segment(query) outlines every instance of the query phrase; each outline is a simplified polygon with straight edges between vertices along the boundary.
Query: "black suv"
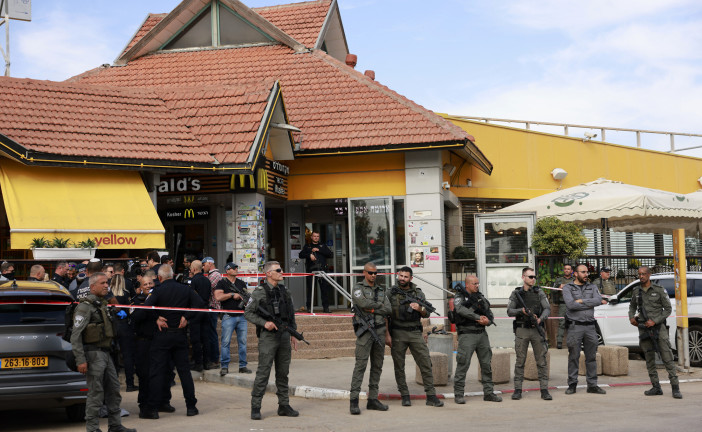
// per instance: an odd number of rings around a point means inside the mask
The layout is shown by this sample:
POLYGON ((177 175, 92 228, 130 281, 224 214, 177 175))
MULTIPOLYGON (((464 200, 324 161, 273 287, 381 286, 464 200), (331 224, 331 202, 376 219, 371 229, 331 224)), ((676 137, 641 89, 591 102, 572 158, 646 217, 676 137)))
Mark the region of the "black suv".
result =
POLYGON ((27 408, 30 403, 32 407, 44 407, 48 408, 65 407, 68 418, 72 421, 83 421, 88 388, 85 378, 81 373, 70 371, 65 362, 66 355, 71 349, 70 344, 62 339, 64 328, 66 305, 28 304, 23 302, 37 303, 72 302, 72 298, 67 290, 54 282, 7 281, 0 284, 0 409, 5 410, 27 408))

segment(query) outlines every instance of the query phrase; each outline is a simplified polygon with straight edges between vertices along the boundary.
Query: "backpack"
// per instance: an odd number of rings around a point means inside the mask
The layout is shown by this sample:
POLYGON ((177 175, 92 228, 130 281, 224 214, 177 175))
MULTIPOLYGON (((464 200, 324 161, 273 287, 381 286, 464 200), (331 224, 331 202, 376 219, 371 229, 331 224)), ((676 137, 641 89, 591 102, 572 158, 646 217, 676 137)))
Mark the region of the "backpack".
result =
POLYGON ((62 339, 70 343, 71 341, 71 335, 73 330, 74 316, 75 310, 80 302, 73 302, 66 307, 64 321, 64 329, 62 339))

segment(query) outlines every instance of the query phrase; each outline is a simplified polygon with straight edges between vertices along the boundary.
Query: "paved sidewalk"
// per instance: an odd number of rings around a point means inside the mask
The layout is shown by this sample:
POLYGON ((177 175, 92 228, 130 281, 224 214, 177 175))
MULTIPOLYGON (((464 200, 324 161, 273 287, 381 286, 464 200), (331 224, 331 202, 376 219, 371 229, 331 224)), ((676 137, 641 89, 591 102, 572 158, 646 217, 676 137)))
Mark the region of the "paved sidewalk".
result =
MULTIPOLYGON (((348 399, 351 377, 355 359, 350 357, 326 359, 294 359, 291 364, 289 379, 291 395, 308 398, 325 399, 348 399)), ((643 387, 650 386, 644 360, 629 360, 629 375, 616 377, 600 375, 598 381, 599 386, 623 386, 638 385, 643 387)), ((257 363, 250 363, 248 367, 253 370, 253 374, 231 373, 221 378, 218 370, 210 370, 203 373, 193 372, 193 378, 209 382, 222 383, 251 389, 254 380, 257 363)), ((550 349, 551 357, 551 365, 549 387, 563 389, 567 388, 567 349, 550 349)), ((385 356, 380 385, 380 399, 398 399, 399 395, 395 381, 391 356, 385 356)), ((478 363, 474 355, 469 369, 465 389, 467 396, 482 396, 482 386, 477 377, 478 363)), ((415 382, 415 362, 409 354, 406 360, 407 383, 413 398, 424 398, 423 387, 415 382)), ((702 382, 702 368, 692 368, 692 372, 688 374, 679 373, 683 392, 685 382, 702 382)), ((438 397, 453 398, 452 377, 447 386, 436 386, 438 397)), ((513 381, 495 385, 495 391, 511 393, 513 389, 513 381)), ((522 388, 526 391, 539 389, 538 381, 525 381, 522 388)), ((667 386, 667 374, 664 369, 658 369, 666 394, 671 390, 667 386)), ((510 375, 512 379, 515 356, 513 352, 510 356, 510 375)), ((268 390, 275 392, 274 377, 272 372, 268 390)), ((370 366, 368 366, 362 390, 367 390, 367 383, 370 366)), ((585 388, 585 376, 580 376, 579 386, 585 388)), ((362 399, 366 397, 365 392, 360 395, 362 399)))

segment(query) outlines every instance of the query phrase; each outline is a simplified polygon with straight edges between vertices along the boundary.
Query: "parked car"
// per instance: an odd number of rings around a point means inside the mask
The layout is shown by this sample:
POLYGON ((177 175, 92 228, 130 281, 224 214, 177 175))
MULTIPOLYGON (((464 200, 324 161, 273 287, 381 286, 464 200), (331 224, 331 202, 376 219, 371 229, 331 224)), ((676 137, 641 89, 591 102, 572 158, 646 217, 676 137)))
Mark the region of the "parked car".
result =
MULTIPOLYGON (((610 299, 608 304, 599 306, 595 309, 601 340, 606 345, 616 345, 634 348, 639 348, 639 336, 638 329, 630 324, 628 317, 628 311, 634 287, 639 285, 640 281, 633 281, 610 299)), ((689 319, 689 345, 691 366, 702 367, 702 272, 688 272, 687 278, 688 313, 689 319)), ((671 315, 675 315, 676 310, 675 299, 674 274, 669 272, 651 275, 651 281, 665 288, 669 295, 673 311, 671 315)), ((676 350, 676 321, 675 317, 669 317, 667 321, 671 344, 676 350)))
POLYGON ((65 363, 66 354, 71 351, 71 345, 62 339, 64 328, 66 306, 46 304, 15 304, 19 302, 69 302, 73 300, 67 289, 54 282, 7 281, 0 284, 0 410, 10 410, 31 407, 57 408, 64 407, 70 421, 83 421, 85 416, 85 405, 88 389, 84 375, 70 370, 65 363))

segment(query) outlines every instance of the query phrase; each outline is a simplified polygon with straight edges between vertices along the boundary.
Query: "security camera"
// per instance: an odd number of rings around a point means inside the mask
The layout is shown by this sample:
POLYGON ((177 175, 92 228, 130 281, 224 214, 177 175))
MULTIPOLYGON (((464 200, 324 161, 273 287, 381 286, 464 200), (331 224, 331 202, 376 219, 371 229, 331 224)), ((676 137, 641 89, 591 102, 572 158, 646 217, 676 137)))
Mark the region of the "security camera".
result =
POLYGON ((597 133, 589 132, 585 132, 584 135, 589 140, 597 137, 597 133))
POLYGON ((449 182, 442 182, 442 188, 446 190, 450 189, 450 185, 449 182))

